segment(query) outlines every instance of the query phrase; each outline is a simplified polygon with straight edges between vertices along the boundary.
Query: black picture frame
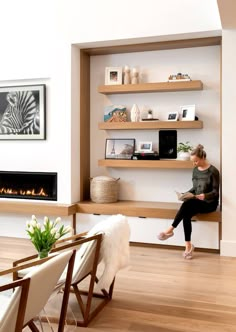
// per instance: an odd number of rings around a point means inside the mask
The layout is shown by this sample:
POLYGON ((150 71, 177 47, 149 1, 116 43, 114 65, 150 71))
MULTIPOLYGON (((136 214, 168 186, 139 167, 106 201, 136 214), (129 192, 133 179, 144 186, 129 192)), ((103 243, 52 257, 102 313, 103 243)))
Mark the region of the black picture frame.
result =
POLYGON ((0 140, 46 140, 46 84, 40 84, 38 85, 6 86, 0 88, 0 140))
POLYGON ((121 159, 130 160, 132 157, 134 153, 135 147, 135 139, 131 139, 127 138, 129 139, 106 139, 105 152, 105 159, 121 159))

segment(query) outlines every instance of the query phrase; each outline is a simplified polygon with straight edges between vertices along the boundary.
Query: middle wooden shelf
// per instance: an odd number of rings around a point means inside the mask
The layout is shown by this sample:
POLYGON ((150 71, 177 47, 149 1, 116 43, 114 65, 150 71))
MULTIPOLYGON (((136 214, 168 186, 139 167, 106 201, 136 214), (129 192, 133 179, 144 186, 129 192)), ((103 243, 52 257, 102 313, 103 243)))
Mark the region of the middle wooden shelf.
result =
POLYGON ((98 128, 101 130, 132 130, 159 129, 202 129, 203 127, 203 122, 199 120, 195 121, 151 121, 129 122, 102 122, 98 124, 98 128))
POLYGON ((108 167, 119 168, 150 168, 171 169, 192 169, 194 164, 190 161, 176 160, 169 160, 171 159, 165 160, 131 160, 109 159, 104 159, 102 160, 98 160, 98 166, 108 167))

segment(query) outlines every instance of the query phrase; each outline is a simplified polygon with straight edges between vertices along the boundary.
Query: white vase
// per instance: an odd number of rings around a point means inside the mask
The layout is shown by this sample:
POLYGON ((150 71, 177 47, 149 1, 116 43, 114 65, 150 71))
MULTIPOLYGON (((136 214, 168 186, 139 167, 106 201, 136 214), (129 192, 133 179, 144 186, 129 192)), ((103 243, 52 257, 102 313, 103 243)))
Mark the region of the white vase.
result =
POLYGON ((131 109, 130 115, 131 121, 132 122, 139 122, 140 120, 140 111, 137 105, 138 104, 134 104, 131 109))
POLYGON ((190 160, 190 152, 185 152, 181 151, 183 152, 179 152, 178 157, 178 159, 183 160, 190 160))
POLYGON ((124 82, 125 86, 126 84, 130 84, 131 82, 130 70, 128 66, 125 66, 124 73, 124 82))

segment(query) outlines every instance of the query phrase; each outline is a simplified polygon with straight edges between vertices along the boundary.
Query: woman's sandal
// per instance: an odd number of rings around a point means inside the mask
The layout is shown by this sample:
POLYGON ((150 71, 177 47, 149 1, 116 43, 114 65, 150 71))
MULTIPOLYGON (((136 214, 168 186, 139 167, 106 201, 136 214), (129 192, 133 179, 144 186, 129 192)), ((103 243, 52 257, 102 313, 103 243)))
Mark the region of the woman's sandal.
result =
POLYGON ((163 232, 162 232, 158 235, 158 239, 164 241, 162 240, 166 240, 174 235, 174 232, 168 233, 167 234, 163 232))
POLYGON ((192 244, 191 247, 190 251, 186 252, 186 250, 183 254, 183 257, 186 259, 192 259, 193 257, 194 246, 192 244))

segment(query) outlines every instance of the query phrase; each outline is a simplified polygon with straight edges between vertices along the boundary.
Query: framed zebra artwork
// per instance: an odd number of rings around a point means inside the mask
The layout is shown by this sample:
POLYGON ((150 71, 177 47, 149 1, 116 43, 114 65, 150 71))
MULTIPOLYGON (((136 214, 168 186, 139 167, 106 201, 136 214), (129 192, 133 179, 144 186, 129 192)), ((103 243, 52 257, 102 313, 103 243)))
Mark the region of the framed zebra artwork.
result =
POLYGON ((9 86, 0 87, 0 140, 46 140, 46 84, 40 85, 9 86))

